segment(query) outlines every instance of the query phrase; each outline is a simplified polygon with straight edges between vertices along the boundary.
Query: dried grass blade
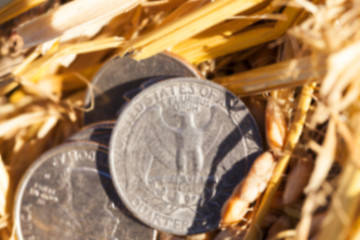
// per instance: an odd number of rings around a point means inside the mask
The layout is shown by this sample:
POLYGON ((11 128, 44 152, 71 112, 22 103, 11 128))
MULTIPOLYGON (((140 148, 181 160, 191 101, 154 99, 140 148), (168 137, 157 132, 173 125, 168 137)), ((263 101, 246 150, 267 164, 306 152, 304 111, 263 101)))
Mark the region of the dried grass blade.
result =
POLYGON ((1 8, 0 9, 0 24, 1 24, 25 12, 32 8, 37 6, 47 1, 48 0, 12 0, 6 5, 1 8))
MULTIPOLYGON (((347 163, 343 172, 340 179, 340 184, 336 192, 333 196, 332 202, 328 213, 323 222, 321 231, 317 238, 317 239, 322 240, 332 239, 337 240, 352 239, 347 237, 351 236, 352 227, 352 223, 355 223, 358 218, 358 214, 360 203, 360 172, 359 168, 354 167, 351 161, 347 161, 347 163)), ((352 158, 356 156, 348 156, 352 158)))
MULTIPOLYGON (((9 183, 10 181, 8 172, 4 163, 0 154, 0 220, 3 220, 1 219, 6 218, 6 200, 9 188, 9 183)), ((0 227, 1 229, 1 225, 0 227)))
POLYGON ((188 14, 177 21, 165 25, 130 42, 127 47, 120 53, 124 54, 128 51, 134 49, 142 50, 135 56, 138 59, 142 59, 148 57, 172 46, 198 33, 227 19, 227 18, 256 6, 265 1, 266 0, 240 0, 236 1, 230 0, 217 0, 219 1, 212 2, 195 11, 188 14))
POLYGON ((335 122, 331 119, 328 124, 328 129, 327 129, 324 141, 320 150, 317 154, 317 156, 314 169, 309 181, 308 185, 306 186, 305 191, 307 193, 314 191, 320 188, 321 184, 323 183, 326 178, 334 160, 336 149, 336 133, 335 122))
POLYGON ((31 113, 26 113, 18 116, 6 121, 1 123, 0 126, 0 137, 2 137, 11 136, 13 132, 25 127, 30 126, 33 124, 38 123, 44 120, 46 113, 42 111, 39 111, 31 113))
POLYGON ((170 13, 170 15, 165 18, 161 24, 164 25, 169 23, 178 19, 187 13, 193 11, 198 8, 205 4, 206 3, 210 1, 208 0, 197 0, 193 1, 187 1, 179 6, 174 11, 170 13))
POLYGON ((250 17, 261 15, 267 13, 277 11, 278 7, 276 7, 270 4, 270 5, 250 15, 240 15, 247 19, 238 19, 230 21, 225 22, 217 25, 197 35, 186 40, 181 42, 173 47, 172 47, 171 51, 182 56, 191 62, 197 63, 201 61, 197 59, 196 55, 206 52, 208 48, 213 48, 222 44, 226 44, 227 39, 234 34, 244 29, 259 20, 258 18, 255 19, 250 17))
POLYGON ((147 7, 151 7, 164 5, 169 3, 171 1, 169 0, 158 0, 154 1, 146 1, 142 3, 142 6, 147 7))
POLYGON ((20 109, 27 105, 32 103, 33 99, 32 97, 28 96, 24 96, 18 102, 14 103, 8 103, 0 105, 0 118, 5 119, 7 115, 13 114, 20 109))
POLYGON ((304 86, 301 92, 297 108, 292 124, 288 133, 287 139, 285 144, 283 156, 279 159, 278 163, 275 168, 274 173, 269 183, 268 187, 262 200, 260 206, 250 227, 244 239, 247 240, 252 240, 257 239, 258 231, 258 226, 262 226, 261 225, 270 207, 271 200, 272 200, 279 186, 281 179, 290 159, 292 151, 293 151, 301 135, 305 122, 306 116, 311 104, 312 96, 316 84, 312 83, 304 86))
POLYGON ((241 33, 232 36, 227 38, 218 39, 218 41, 213 45, 204 49, 200 48, 195 49, 191 52, 187 52, 181 55, 188 60, 195 63, 199 63, 203 61, 246 49, 251 47, 271 41, 278 38, 285 33, 288 29, 296 20, 302 11, 302 9, 299 9, 290 7, 286 7, 282 14, 287 18, 287 21, 278 21, 274 26, 270 26, 266 23, 250 29, 241 33))
POLYGON ((264 91, 268 91, 271 89, 276 89, 293 86, 299 86, 313 80, 318 77, 324 76, 326 73, 326 68, 325 59, 321 57, 316 58, 308 57, 303 57, 305 58, 296 59, 278 63, 255 69, 241 73, 228 76, 215 78, 214 81, 222 85, 231 91, 239 95, 247 95, 257 93, 264 91))
POLYGON ((62 46, 55 52, 51 54, 46 55, 39 59, 38 59, 25 67, 21 69, 21 73, 28 78, 31 82, 36 82, 42 77, 42 74, 47 72, 50 68, 51 64, 59 64, 59 59, 61 62, 61 58, 73 54, 80 54, 97 51, 113 48, 119 47, 123 43, 123 39, 118 37, 109 37, 102 39, 94 40, 75 44, 71 44, 62 46))
POLYGON ((56 116, 49 116, 48 118, 41 127, 37 133, 37 138, 40 139, 45 137, 52 129, 57 123, 58 121, 58 117, 56 116))
POLYGON ((105 0, 101 1, 95 0, 77 0, 66 4, 59 8, 43 15, 20 26, 17 30, 19 34, 23 37, 25 46, 26 47, 34 46, 60 36, 66 31, 85 23, 94 24, 105 19, 111 20, 110 19, 135 7, 140 4, 144 0, 105 0))

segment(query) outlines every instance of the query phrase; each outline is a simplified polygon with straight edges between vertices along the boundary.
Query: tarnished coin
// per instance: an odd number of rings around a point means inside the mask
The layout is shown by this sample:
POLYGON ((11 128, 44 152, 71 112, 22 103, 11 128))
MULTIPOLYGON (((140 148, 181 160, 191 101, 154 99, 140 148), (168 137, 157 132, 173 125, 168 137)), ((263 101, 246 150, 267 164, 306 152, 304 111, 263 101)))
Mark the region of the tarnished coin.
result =
POLYGON ((135 239, 142 240, 147 239, 152 240, 156 232, 131 217, 122 204, 113 187, 109 174, 107 149, 95 143, 84 143, 77 142, 65 144, 42 155, 27 172, 18 190, 15 211, 18 240, 80 240, 89 239, 93 240, 106 239, 112 240, 135 239))
POLYGON ((111 136, 112 131, 115 125, 115 121, 101 121, 103 122, 99 122, 83 127, 80 131, 73 135, 67 140, 69 141, 92 141, 108 146, 111 136))
MULTIPOLYGON (((117 57, 106 63, 95 76, 92 81, 94 96, 94 110, 84 113, 84 125, 94 122, 106 120, 111 120, 116 119, 117 115, 116 114, 126 101, 121 98, 126 91, 139 87, 143 82, 152 78, 163 79, 174 77, 201 77, 194 67, 181 59, 172 54, 162 53, 141 61, 137 61, 128 56, 123 58, 117 57)), ((89 108, 91 101, 91 95, 87 94, 85 101, 85 105, 89 108)))
POLYGON ((262 151, 261 140, 257 126, 245 105, 236 97, 222 87, 209 81, 190 78, 179 78, 165 81, 150 86, 137 95, 124 109, 118 119, 110 141, 110 168, 115 186, 124 203, 133 214, 143 222, 156 229, 178 235, 184 235, 204 232, 216 228, 219 224, 221 207, 231 193, 233 189, 245 175, 249 169, 253 161, 262 151))

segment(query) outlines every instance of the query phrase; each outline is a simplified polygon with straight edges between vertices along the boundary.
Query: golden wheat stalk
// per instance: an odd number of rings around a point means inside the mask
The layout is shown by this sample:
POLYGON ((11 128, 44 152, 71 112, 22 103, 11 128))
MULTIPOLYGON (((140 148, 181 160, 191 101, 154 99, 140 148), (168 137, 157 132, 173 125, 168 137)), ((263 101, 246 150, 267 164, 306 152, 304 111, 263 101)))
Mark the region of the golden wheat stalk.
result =
POLYGON ((125 48, 121 52, 122 55, 129 51, 134 50, 139 50, 135 56, 136 59, 141 59, 146 58, 171 47, 178 43, 195 35, 200 32, 209 28, 239 13, 243 12, 259 5, 266 0, 217 0, 206 5, 186 15, 182 18, 164 25, 144 35, 129 42, 125 48))
POLYGON ((0 8, 0 24, 1 24, 27 11, 32 8, 37 6, 47 1, 48 0, 13 0, 4 6, 0 8))
POLYGON ((292 124, 288 133, 283 152, 283 154, 280 158, 275 168, 274 173, 270 180, 268 187, 265 192, 264 196, 256 213, 253 221, 245 237, 245 240, 253 240, 257 239, 258 232, 258 228, 262 223, 270 207, 271 200, 272 200, 278 188, 285 170, 288 165, 291 155, 301 135, 305 122, 307 114, 311 104, 313 91, 316 85, 315 83, 308 84, 310 85, 305 85, 302 89, 297 108, 292 124))
POLYGON ((321 57, 312 57, 310 56, 277 63, 263 67, 258 68, 244 72, 228 76, 215 78, 214 81, 222 85, 231 91, 238 95, 248 95, 270 90, 288 87, 300 86, 319 77, 324 76, 326 72, 325 58, 321 57))
MULTIPOLYGON (((273 24, 265 23, 255 27, 250 28, 247 30, 227 37, 221 36, 214 36, 210 43, 206 38, 193 42, 188 41, 188 48, 184 48, 183 44, 174 47, 174 51, 181 55, 185 58, 194 63, 198 63, 203 61, 246 49, 258 45, 277 39, 287 31, 292 25, 302 11, 300 8, 286 7, 282 14, 287 20, 285 21, 278 21, 275 25, 273 24), (191 44, 195 44, 196 47, 192 47, 191 44)), ((253 21, 245 22, 239 25, 239 30, 244 27, 253 21)), ((271 6, 263 12, 276 10, 276 8, 271 6)))

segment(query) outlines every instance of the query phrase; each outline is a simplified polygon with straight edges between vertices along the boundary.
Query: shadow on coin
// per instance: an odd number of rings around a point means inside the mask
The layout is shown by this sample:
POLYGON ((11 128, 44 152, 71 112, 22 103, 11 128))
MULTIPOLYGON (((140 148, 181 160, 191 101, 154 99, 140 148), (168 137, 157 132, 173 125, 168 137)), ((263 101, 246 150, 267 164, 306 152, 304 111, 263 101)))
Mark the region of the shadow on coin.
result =
MULTIPOLYGON (((123 214, 133 221, 147 228, 149 228, 148 227, 134 217, 132 215, 125 207, 118 195, 112 182, 110 173, 109 168, 108 157, 105 162, 104 159, 99 156, 100 152, 100 151, 97 151, 96 162, 96 164, 99 176, 102 186, 105 191, 107 195, 109 200, 116 206, 116 208, 120 210, 122 214, 123 214)), ((99 145, 99 150, 100 150, 101 147, 99 145)), ((120 221, 120 225, 122 224, 120 221)), ((123 226, 121 227, 125 227, 127 226, 123 226)))
POLYGON ((109 144, 111 137, 112 130, 94 130, 91 134, 89 138, 90 141, 94 141, 100 144, 102 144, 107 147, 109 146, 109 144))
MULTIPOLYGON (((246 125, 249 121, 254 122, 251 115, 247 114, 232 132, 222 140, 218 147, 216 154, 212 161, 211 166, 203 192, 204 199, 207 201, 211 199, 211 192, 207 191, 206 187, 212 184, 211 176, 214 175, 219 165, 225 158, 227 154, 231 152, 242 139, 246 132, 251 130, 256 131, 258 129, 253 129, 246 125), (243 135, 238 132, 240 128, 243 135)), ((217 184, 216 193, 224 190, 225 183, 231 182, 235 185, 226 194, 222 199, 216 202, 222 207, 225 202, 231 194, 237 183, 238 183, 245 177, 256 157, 260 155, 262 147, 260 137, 257 142, 258 142, 260 150, 253 153, 237 161, 222 177, 217 184)), ((203 220, 201 212, 209 211, 207 204, 203 204, 199 201, 197 205, 196 212, 192 225, 188 229, 188 233, 190 234, 198 232, 199 224, 202 224, 201 228, 211 230, 218 227, 220 219, 220 209, 216 209, 216 216, 212 219, 217 219, 217 223, 209 223, 203 220)), ((239 99, 228 93, 226 93, 226 105, 229 116, 231 119, 230 112, 244 111, 247 108, 242 104, 238 105, 239 99)))
MULTIPOLYGON (((141 84, 150 80, 153 78, 156 78, 156 82, 166 79, 175 77, 177 76, 172 76, 152 76, 144 78, 129 80, 129 81, 112 87, 108 90, 102 93, 97 93, 95 89, 94 109, 84 114, 84 125, 90 124, 90 123, 108 120, 112 120, 117 118, 117 114, 126 102, 127 103, 123 95, 128 91, 132 90, 136 88, 140 88, 141 84)), ((89 93, 85 100, 86 104, 85 108, 89 108, 91 103, 89 93)))

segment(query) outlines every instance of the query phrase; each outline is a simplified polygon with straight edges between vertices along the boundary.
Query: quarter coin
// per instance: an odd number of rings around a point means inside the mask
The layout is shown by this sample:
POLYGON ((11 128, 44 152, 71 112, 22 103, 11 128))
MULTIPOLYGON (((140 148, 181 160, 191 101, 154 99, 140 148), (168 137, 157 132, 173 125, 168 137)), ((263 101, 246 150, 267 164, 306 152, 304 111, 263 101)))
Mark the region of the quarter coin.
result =
MULTIPOLYGON (((165 53, 161 53, 149 58, 141 61, 137 61, 128 56, 123 58, 119 57, 115 57, 104 65, 95 76, 92 81, 94 97, 94 110, 84 113, 84 125, 99 121, 116 119, 118 111, 126 101, 122 97, 125 92, 132 89, 138 88, 143 82, 152 78, 160 79, 164 79, 172 77, 200 77, 200 75, 194 67, 182 59, 173 54, 165 53)), ((85 106, 89 107, 92 101, 90 92, 88 93, 85 100, 85 106)))
POLYGON ((126 239, 131 240, 136 239, 140 240, 149 239, 154 239, 155 231, 142 224, 132 217, 122 204, 113 187, 109 174, 107 149, 95 143, 85 143, 76 142, 62 145, 42 155, 27 172, 21 183, 17 196, 15 211, 16 221, 16 231, 19 240, 47 240, 51 239, 58 240, 82 240, 86 239, 95 240, 103 239, 120 240, 126 239))
POLYGON ((192 78, 175 78, 158 83, 146 88, 136 96, 132 100, 124 109, 117 120, 110 142, 110 167, 115 187, 124 203, 133 214, 143 222, 152 227, 162 231, 178 235, 185 235, 205 232, 217 228, 220 218, 221 207, 229 196, 234 188, 246 174, 255 158, 262 152, 261 138, 254 119, 242 101, 222 87, 209 81, 192 78))

